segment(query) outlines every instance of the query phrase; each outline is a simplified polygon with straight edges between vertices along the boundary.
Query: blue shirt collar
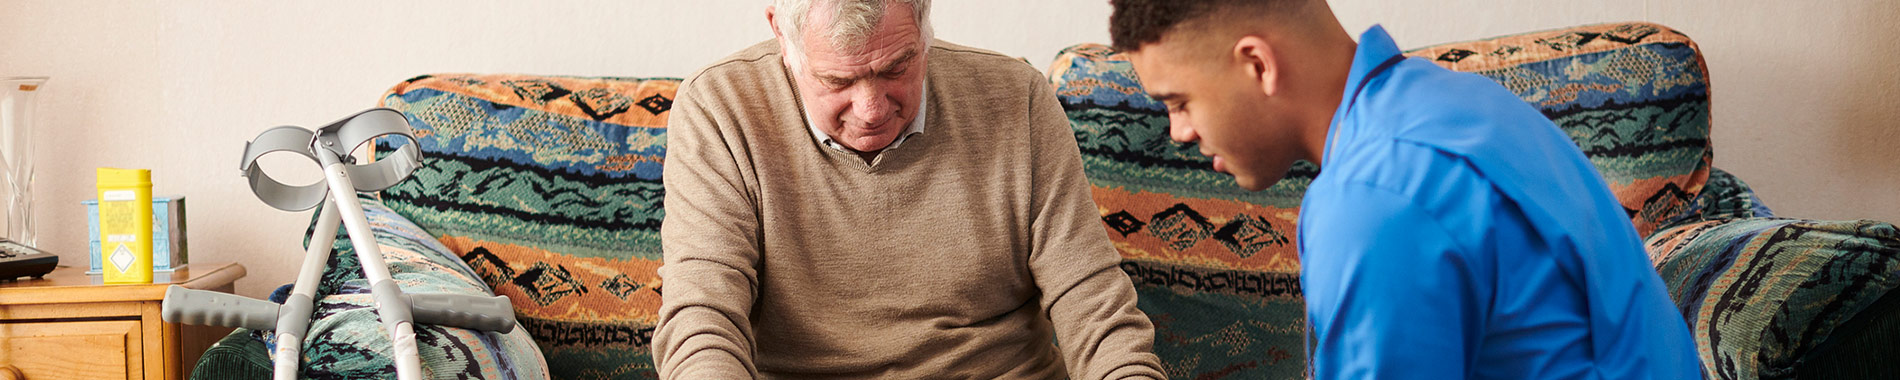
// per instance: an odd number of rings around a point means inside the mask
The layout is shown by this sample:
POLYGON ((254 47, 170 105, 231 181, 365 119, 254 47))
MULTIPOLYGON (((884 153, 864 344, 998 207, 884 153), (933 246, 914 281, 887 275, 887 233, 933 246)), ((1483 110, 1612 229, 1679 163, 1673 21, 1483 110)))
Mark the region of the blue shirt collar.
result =
POLYGON ((1328 130, 1327 141, 1321 156, 1323 161, 1331 161, 1325 157, 1333 152, 1332 145, 1340 124, 1353 106, 1356 98, 1360 97, 1364 90, 1364 83, 1372 79, 1371 75, 1380 73, 1371 73, 1374 69, 1392 58, 1401 54, 1401 50, 1381 25, 1376 24, 1360 35, 1343 95, 1328 130))

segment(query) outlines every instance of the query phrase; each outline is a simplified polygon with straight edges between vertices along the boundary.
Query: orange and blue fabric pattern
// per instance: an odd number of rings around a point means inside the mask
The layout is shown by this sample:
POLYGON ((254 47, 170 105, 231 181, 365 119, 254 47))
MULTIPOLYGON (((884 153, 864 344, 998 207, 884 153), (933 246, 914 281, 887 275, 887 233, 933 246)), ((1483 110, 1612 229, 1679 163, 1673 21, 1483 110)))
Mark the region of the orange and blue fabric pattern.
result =
POLYGON ((663 216, 661 170, 665 149, 665 123, 679 80, 666 78, 598 78, 447 74, 414 78, 391 89, 382 104, 407 113, 423 152, 423 165, 410 180, 382 192, 381 200, 437 237, 453 253, 462 257, 497 294, 512 297, 521 324, 541 347, 554 378, 654 378, 649 346, 659 307, 660 223, 663 216))

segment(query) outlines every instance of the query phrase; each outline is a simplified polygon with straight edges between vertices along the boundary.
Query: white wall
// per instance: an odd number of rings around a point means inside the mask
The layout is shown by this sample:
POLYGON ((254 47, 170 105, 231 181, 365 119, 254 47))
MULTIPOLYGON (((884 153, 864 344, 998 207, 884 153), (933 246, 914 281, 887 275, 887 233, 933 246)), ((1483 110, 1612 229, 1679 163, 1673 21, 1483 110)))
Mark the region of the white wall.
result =
MULTIPOLYGON (((153 168, 156 193, 188 195, 193 262, 242 262, 252 274, 239 282, 239 293, 258 297, 293 278, 300 234, 310 216, 277 211, 256 200, 236 172, 242 143, 268 127, 285 124, 315 126, 373 105, 382 91, 408 77, 435 72, 512 72, 546 74, 680 77, 706 62, 770 36, 762 17, 766 0, 477 2, 441 0, 379 2, 0 0, 0 75, 51 75, 43 94, 39 203, 43 247, 62 254, 63 264, 85 265, 86 219, 79 205, 93 190, 92 168, 103 166, 153 168)), ((1716 165, 1744 177, 1781 215, 1825 219, 1872 218, 1900 222, 1900 125, 1900 74, 1889 66, 1900 54, 1900 4, 1884 0, 1607 2, 1469 0, 1416 2, 1338 0, 1332 5, 1354 34, 1377 21, 1387 26, 1404 48, 1582 24, 1631 20, 1657 21, 1688 33, 1702 45, 1713 72, 1716 165)), ((1025 57, 1043 67, 1059 48, 1081 42, 1107 42, 1105 0, 1021 1, 937 1, 934 20, 941 38, 1025 57)))

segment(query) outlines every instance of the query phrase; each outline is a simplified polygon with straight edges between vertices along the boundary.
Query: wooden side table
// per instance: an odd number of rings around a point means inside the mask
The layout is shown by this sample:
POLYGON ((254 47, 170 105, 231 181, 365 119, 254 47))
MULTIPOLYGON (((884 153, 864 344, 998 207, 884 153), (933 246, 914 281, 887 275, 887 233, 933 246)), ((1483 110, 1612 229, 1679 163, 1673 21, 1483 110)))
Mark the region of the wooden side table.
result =
POLYGON ((85 275, 83 267, 60 267, 44 278, 0 283, 0 379, 184 379, 203 351, 232 329, 167 323, 160 319, 161 301, 170 284, 194 289, 232 292, 234 281, 246 275, 245 267, 232 263, 194 264, 175 271, 155 273, 153 284, 103 284, 101 275, 85 275))

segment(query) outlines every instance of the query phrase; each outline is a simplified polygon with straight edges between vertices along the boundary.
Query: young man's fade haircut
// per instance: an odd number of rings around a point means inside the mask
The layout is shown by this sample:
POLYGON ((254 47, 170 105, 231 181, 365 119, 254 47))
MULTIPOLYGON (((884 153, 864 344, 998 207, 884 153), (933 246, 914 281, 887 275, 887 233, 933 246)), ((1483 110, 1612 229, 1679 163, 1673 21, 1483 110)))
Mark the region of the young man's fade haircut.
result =
POLYGON ((1323 6, 1326 2, 1319 0, 1111 0, 1110 34, 1113 48, 1123 52, 1138 52, 1144 45, 1159 42, 1169 33, 1180 29, 1206 27, 1208 22, 1218 19, 1232 20, 1249 19, 1270 19, 1274 21, 1286 21, 1299 14, 1308 6, 1317 4, 1323 6))

